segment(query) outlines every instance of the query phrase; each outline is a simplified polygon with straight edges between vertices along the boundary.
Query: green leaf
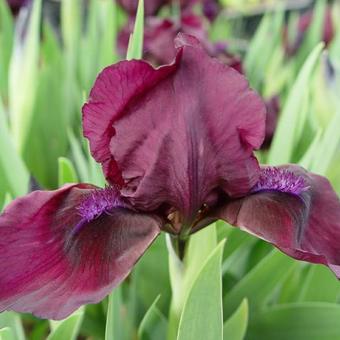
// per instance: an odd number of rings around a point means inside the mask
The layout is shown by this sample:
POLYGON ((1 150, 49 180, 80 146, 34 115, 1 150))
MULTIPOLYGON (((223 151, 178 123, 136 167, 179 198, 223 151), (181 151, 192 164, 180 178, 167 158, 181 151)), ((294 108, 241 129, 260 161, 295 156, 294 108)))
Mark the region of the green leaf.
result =
MULTIPOLYGON (((329 123, 319 143, 313 158, 312 166, 310 167, 311 171, 316 172, 322 175, 326 175, 327 171, 332 163, 335 156, 338 151, 340 140, 339 125, 340 127, 340 110, 339 105, 335 114, 329 123)), ((340 102, 338 99, 338 105, 340 102)))
POLYGON ((1 329, 0 330, 0 340, 15 340, 15 337, 13 332, 10 328, 6 327, 1 329))
POLYGON ((74 161, 75 166, 79 174, 80 180, 83 182, 90 182, 90 177, 88 169, 88 163, 86 159, 81 146, 79 142, 72 131, 70 129, 68 135, 72 154, 74 161))
POLYGON ((274 165, 291 162, 294 149, 300 139, 303 132, 303 128, 307 117, 306 103, 311 76, 314 68, 319 58, 324 45, 322 43, 315 47, 304 64, 295 82, 290 91, 279 120, 269 153, 268 158, 268 163, 274 165))
POLYGON ((138 331, 138 340, 151 340, 164 339, 166 338, 167 322, 164 316, 159 310, 156 305, 159 300, 160 294, 152 304, 144 316, 140 324, 138 331))
POLYGON ((141 59, 142 57, 143 48, 144 26, 144 0, 139 0, 137 12, 135 22, 134 30, 130 37, 126 59, 128 60, 135 59, 141 59))
POLYGON ((224 297, 223 303, 225 316, 230 316, 244 298, 248 298, 251 309, 255 309, 262 306, 273 292, 279 282, 280 283, 298 263, 275 249, 262 260, 237 283, 224 297))
POLYGON ((24 330, 22 326, 21 320, 19 315, 13 312, 2 312, 0 315, 0 328, 9 327, 13 333, 16 340, 25 340, 24 330))
POLYGON ((16 27, 15 40, 13 52, 10 65, 9 84, 9 100, 11 124, 15 141, 19 151, 22 152, 31 126, 37 87, 40 41, 41 0, 37 0, 32 3, 32 10, 30 14, 27 30, 25 29, 26 21, 23 16, 19 16, 16 27))
POLYGON ((33 124, 30 130, 27 143, 24 149, 24 158, 26 163, 34 176, 43 187, 56 187, 58 183, 58 169, 56 165, 60 156, 66 155, 68 146, 67 135, 67 131, 70 121, 64 106, 64 92, 63 81, 64 77, 62 73, 61 56, 58 49, 50 46, 55 44, 54 39, 54 35, 45 33, 44 46, 43 51, 46 57, 50 61, 43 64, 40 70, 38 82, 38 90, 34 107, 33 124), (54 57, 46 56, 53 53, 54 57))
POLYGON ((13 199, 9 193, 6 193, 5 195, 3 204, 1 208, 0 207, 0 212, 6 208, 6 207, 12 200, 13 199))
POLYGON ((195 279, 200 271, 207 258, 216 247, 217 240, 216 227, 214 223, 208 227, 201 230, 190 237, 183 263, 174 251, 168 236, 167 241, 169 253, 169 263, 170 277, 172 292, 172 300, 170 310, 168 333, 168 337, 171 339, 175 339, 178 330, 178 326, 183 307, 195 279))
POLYGON ((59 168, 58 175, 58 183, 60 187, 66 183, 75 183, 79 182, 77 177, 76 172, 72 163, 69 159, 62 157, 61 156, 58 160, 58 170, 59 168))
POLYGON ((290 303, 298 300, 298 297, 301 293, 301 288, 305 280, 307 268, 306 263, 300 262, 289 274, 281 283, 281 286, 277 296, 276 297, 276 301, 281 304, 290 303))
POLYGON ((309 303, 295 303, 284 305, 275 306, 264 310, 255 314, 248 331, 248 335, 247 339, 256 340, 270 339, 281 340, 331 340, 340 339, 340 329, 339 325, 340 315, 340 306, 335 304, 323 303, 309 303))
POLYGON ((89 172, 90 183, 101 187, 105 186, 106 180, 105 180, 101 166, 95 161, 90 152, 89 144, 88 141, 86 145, 87 147, 87 156, 89 172))
POLYGON ((7 99, 8 93, 8 76, 9 66, 12 50, 14 29, 13 20, 12 14, 7 4, 6 0, 0 0, 0 52, 1 50, 0 57, 0 95, 3 99, 7 99))
POLYGON ((193 284, 184 306, 180 321, 177 340, 205 340, 207 339, 222 340, 223 336, 222 300, 222 287, 221 264, 224 244, 223 240, 208 257, 193 284))
POLYGON ((249 78, 250 82, 253 87, 258 88, 264 80, 265 71, 268 66, 274 50, 281 38, 284 17, 284 13, 280 5, 279 7, 274 15, 272 13, 264 15, 254 37, 251 41, 244 62, 246 73, 249 78))
POLYGON ((80 63, 79 64, 82 88, 89 91, 98 73, 103 67, 113 63, 118 60, 116 53, 117 15, 117 10, 115 1, 111 0, 94 0, 89 3, 88 14, 86 22, 86 25, 81 43, 80 63))
POLYGON ((214 223, 208 227, 195 234, 190 237, 188 248, 187 248, 185 257, 184 262, 186 268, 185 279, 185 285, 188 291, 190 290, 192 285, 195 278, 202 269, 203 264, 210 255, 215 249, 217 244, 217 240, 216 227, 214 223))
POLYGON ((81 102, 81 93, 82 89, 80 89, 77 79, 78 73, 77 75, 78 69, 81 64, 79 59, 81 54, 80 45, 82 39, 81 35, 82 29, 82 10, 83 8, 82 1, 78 0, 61 0, 61 28, 63 47, 63 62, 62 79, 59 85, 62 89, 62 101, 63 107, 60 111, 67 117, 74 118, 74 113, 79 114, 81 102))
POLYGON ((61 26, 62 38, 64 46, 68 53, 72 54, 71 58, 75 58, 79 45, 79 39, 81 31, 81 4, 80 0, 61 0, 61 26))
POLYGON ((81 324, 83 319, 85 309, 83 306, 64 320, 60 321, 50 321, 52 332, 48 335, 47 340, 62 340, 66 339, 71 340, 75 340, 79 332, 81 324))
POLYGON ((237 228, 231 227, 233 229, 227 237, 227 245, 225 248, 223 256, 222 270, 223 276, 226 272, 235 268, 241 270, 240 262, 244 261, 244 258, 248 256, 248 253, 250 249, 250 245, 256 242, 256 239, 247 233, 237 228))
POLYGON ((322 129, 318 129, 312 142, 304 154, 302 158, 299 162, 300 165, 306 169, 307 169, 311 170, 312 164, 313 164, 316 152, 318 150, 321 139, 322 133, 322 129))
POLYGON ((121 290, 121 285, 120 287, 115 288, 113 292, 109 295, 109 299, 107 311, 106 325, 105 334, 105 340, 118 340, 122 339, 122 320, 120 311, 122 303, 121 290))
POLYGON ((323 0, 315 1, 315 5, 313 11, 313 16, 310 24, 306 32, 302 43, 297 52, 297 55, 295 55, 295 63, 298 68, 302 65, 308 55, 315 45, 322 41, 323 37, 324 27, 325 14, 327 3, 327 1, 323 0))
POLYGON ((243 340, 245 336, 247 330, 248 322, 248 303, 246 299, 244 299, 238 308, 230 318, 224 323, 223 330, 223 340, 243 340))
POLYGON ((116 44, 117 38, 118 25, 117 14, 117 5, 115 0, 108 0, 104 1, 99 1, 99 12, 102 23, 102 38, 100 41, 99 52, 99 69, 100 69, 117 61, 118 60, 116 44))
POLYGON ((6 185, 8 190, 12 196, 17 196, 22 195, 26 193, 28 189, 29 178, 29 174, 24 163, 18 154, 15 148, 12 140, 12 136, 9 130, 7 121, 4 110, 0 99, 0 143, 1 147, 0 158, 0 171, 1 181, 4 181, 6 185))
POLYGON ((308 274, 304 277, 303 284, 298 301, 309 301, 336 302, 340 291, 340 287, 339 282, 332 272, 326 266, 318 265, 312 265, 309 269, 308 274))
POLYGON ((152 244, 148 249, 148 251, 143 255, 134 268, 134 273, 137 273, 138 283, 138 298, 142 307, 146 309, 154 302, 159 294, 162 298, 157 304, 157 308, 164 314, 168 313, 169 306, 171 295, 171 291, 169 274, 168 255, 165 240, 165 235, 161 234, 152 244), (157 273, 157 280, 154 280, 155 273, 157 273))

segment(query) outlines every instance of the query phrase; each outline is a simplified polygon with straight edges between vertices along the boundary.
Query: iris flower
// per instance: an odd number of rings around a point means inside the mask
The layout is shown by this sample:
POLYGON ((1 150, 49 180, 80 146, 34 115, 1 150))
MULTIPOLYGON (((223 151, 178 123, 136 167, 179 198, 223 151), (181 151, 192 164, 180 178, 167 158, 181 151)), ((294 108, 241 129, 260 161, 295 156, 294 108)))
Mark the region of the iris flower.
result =
MULTIPOLYGON (((161 65, 171 63, 175 56, 175 51, 173 47, 173 42, 178 33, 180 32, 195 36, 204 45, 207 50, 211 50, 208 34, 207 22, 201 17, 190 12, 183 14, 177 19, 169 17, 165 18, 153 17, 147 17, 145 21, 143 46, 144 48, 143 58, 156 65, 161 65)), ((121 55, 125 57, 128 46, 130 36, 134 28, 134 18, 130 18, 128 24, 119 32, 118 39, 118 48, 121 55)))
POLYGON ((263 143, 261 147, 261 149, 267 149, 270 147, 276 128, 279 116, 280 108, 280 99, 278 95, 274 95, 265 101, 266 109, 267 110, 266 119, 265 138, 263 143))
MULTIPOLYGON (((283 37, 285 50, 288 56, 292 56, 296 54, 304 41, 306 34, 308 30, 311 26, 313 22, 314 18, 314 10, 312 9, 302 15, 299 19, 297 25, 297 33, 290 38, 287 26, 284 31, 283 37)), ((331 6, 327 6, 324 15, 322 26, 322 32, 320 32, 322 41, 328 46, 332 41, 335 34, 334 29, 334 25, 332 15, 332 11, 331 6)))
MULTIPOLYGON (((151 15, 155 15, 158 11, 163 5, 166 5, 170 2, 167 0, 145 0, 144 3, 144 7, 145 15, 147 16, 151 15)), ((118 0, 118 2, 129 14, 134 16, 136 14, 138 5, 138 1, 132 0, 118 0)))
MULTIPOLYGON (((209 23, 201 16, 194 14, 189 10, 184 13, 177 19, 169 17, 165 18, 153 17, 147 17, 145 21, 143 48, 144 46, 143 58, 155 65, 161 65, 171 63, 175 56, 175 51, 173 47, 173 42, 179 32, 195 36, 200 42, 211 56, 216 57, 243 74, 242 62, 240 57, 231 53, 229 43, 222 41, 211 43, 209 39, 208 29, 209 23)), ((118 33, 118 50, 121 55, 125 57, 128 46, 130 36, 133 32, 134 26, 134 18, 130 18, 129 23, 118 33)))
POLYGON ((174 62, 156 69, 144 61, 123 61, 104 69, 97 79, 83 110, 83 127, 85 137, 89 139, 91 152, 96 161, 101 164, 109 186, 102 189, 90 184, 70 184, 54 191, 36 191, 13 201, 0 216, 0 309, 32 313, 43 318, 62 319, 84 304, 96 303, 102 299, 129 274, 133 266, 162 230, 182 240, 218 219, 222 219, 271 243, 293 258, 328 265, 339 277, 340 273, 340 203, 327 179, 308 172, 295 165, 276 167, 260 167, 252 151, 262 145, 265 129, 265 107, 260 97, 250 89, 244 76, 208 55, 195 38, 181 34, 175 41, 177 52, 174 62))
POLYGON ((21 7, 25 6, 25 5, 30 2, 27 0, 7 0, 7 3, 9 7, 14 15, 17 15, 21 7))

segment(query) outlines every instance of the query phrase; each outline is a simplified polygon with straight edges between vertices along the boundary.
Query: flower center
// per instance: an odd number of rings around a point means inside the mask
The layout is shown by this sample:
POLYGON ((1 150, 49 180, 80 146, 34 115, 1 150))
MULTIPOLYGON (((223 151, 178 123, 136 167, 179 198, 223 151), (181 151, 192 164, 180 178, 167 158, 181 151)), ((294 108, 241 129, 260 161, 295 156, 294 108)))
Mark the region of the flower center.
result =
POLYGON ((299 195, 310 188, 306 183, 306 180, 301 176, 295 174, 291 171, 285 169, 273 167, 268 167, 262 170, 258 181, 256 185, 252 188, 251 192, 254 193, 261 191, 272 190, 297 195, 299 195))
POLYGON ((124 203, 120 199, 119 191, 112 187, 108 187, 104 189, 100 189, 92 190, 87 196, 79 205, 76 209, 81 217, 80 222, 75 226, 74 232, 78 232, 85 224, 94 220, 104 213, 109 214, 112 209, 116 207, 124 207, 124 203))

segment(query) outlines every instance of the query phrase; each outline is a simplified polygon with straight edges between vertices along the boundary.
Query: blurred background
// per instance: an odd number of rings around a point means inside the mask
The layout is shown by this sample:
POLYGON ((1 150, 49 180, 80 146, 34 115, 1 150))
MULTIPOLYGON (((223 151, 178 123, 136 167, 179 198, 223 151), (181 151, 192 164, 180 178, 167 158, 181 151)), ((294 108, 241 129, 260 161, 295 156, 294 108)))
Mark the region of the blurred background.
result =
MULTIPOLYGON (((134 0, 0 0, 0 209, 4 208, 12 199, 37 188, 54 189, 68 182, 88 182, 104 187, 105 182, 100 168, 90 156, 87 141, 82 137, 81 110, 97 75, 104 67, 127 58, 144 58, 155 66, 170 63, 174 55, 173 40, 178 32, 185 32, 196 36, 211 55, 245 75, 267 104, 266 139, 257 156, 262 163, 277 164, 295 162, 314 172, 327 176, 340 195, 340 112, 339 79, 340 55, 340 1, 312 0, 281 1, 247 0, 144 0, 144 33, 136 26, 135 35, 140 36, 139 49, 128 48, 130 36, 133 32, 138 2, 134 0)), ((224 338, 234 340, 242 339, 327 340, 340 339, 340 284, 327 268, 299 263, 277 252, 273 247, 219 221, 216 226, 216 242, 228 237, 222 258, 224 338)), ((65 321, 55 322, 9 312, 0 314, 0 339, 144 339, 161 340, 167 338, 171 292, 166 241, 161 237, 149 250, 126 281, 106 300, 99 304, 82 308, 65 321)), ((203 231, 197 234, 198 242, 205 242, 203 231)))

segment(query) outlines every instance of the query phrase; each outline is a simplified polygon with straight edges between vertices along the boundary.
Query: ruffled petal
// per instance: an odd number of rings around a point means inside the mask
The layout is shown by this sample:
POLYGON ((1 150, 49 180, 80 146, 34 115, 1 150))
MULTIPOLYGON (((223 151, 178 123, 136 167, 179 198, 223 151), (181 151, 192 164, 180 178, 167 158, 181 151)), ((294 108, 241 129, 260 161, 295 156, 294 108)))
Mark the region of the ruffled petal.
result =
POLYGON ((89 101, 84 107, 84 133, 90 140, 92 152, 96 159, 101 162, 111 155, 110 162, 114 162, 120 170, 125 184, 122 192, 131 199, 139 209, 152 210, 164 204, 177 208, 190 220, 202 205, 212 203, 216 198, 215 192, 220 188, 232 196, 239 196, 247 192, 256 183, 259 173, 259 166, 253 155, 253 150, 261 145, 264 136, 265 116, 265 107, 259 96, 249 88, 247 81, 241 74, 208 55, 194 37, 182 34, 176 40, 177 56, 173 65, 154 69, 143 61, 125 61, 105 69, 95 82, 89 101))
POLYGON ((93 186, 84 184, 66 186, 56 191, 36 191, 12 202, 0 216, 0 310, 13 310, 19 312, 30 312, 40 317, 52 319, 63 319, 83 304, 99 302, 103 298, 128 275, 132 267, 158 234, 160 221, 154 217, 132 211, 118 198, 111 202, 105 200, 113 197, 111 193, 107 194, 93 186))
POLYGON ((330 267, 336 275, 340 278, 340 201, 326 178, 306 171, 298 166, 289 165, 276 168, 264 168, 265 176, 275 176, 271 178, 260 177, 260 182, 254 188, 252 193, 245 197, 228 202, 218 210, 216 216, 234 225, 271 243, 287 254, 299 260, 324 264, 330 267))
MULTIPOLYGON (((106 68, 100 73, 93 88, 90 93, 88 103, 83 106, 83 124, 84 136, 89 139, 91 152, 97 162, 102 163, 105 176, 112 183, 118 185, 123 185, 124 181, 122 177, 121 171, 110 151, 110 143, 111 139, 115 134, 114 122, 118 120, 126 114, 126 110, 137 100, 154 87, 161 81, 175 71, 176 65, 171 65, 155 70, 152 66, 147 63, 142 61, 133 60, 131 61, 123 61, 106 68)), ((127 134, 133 134, 133 126, 127 132, 127 134)))

